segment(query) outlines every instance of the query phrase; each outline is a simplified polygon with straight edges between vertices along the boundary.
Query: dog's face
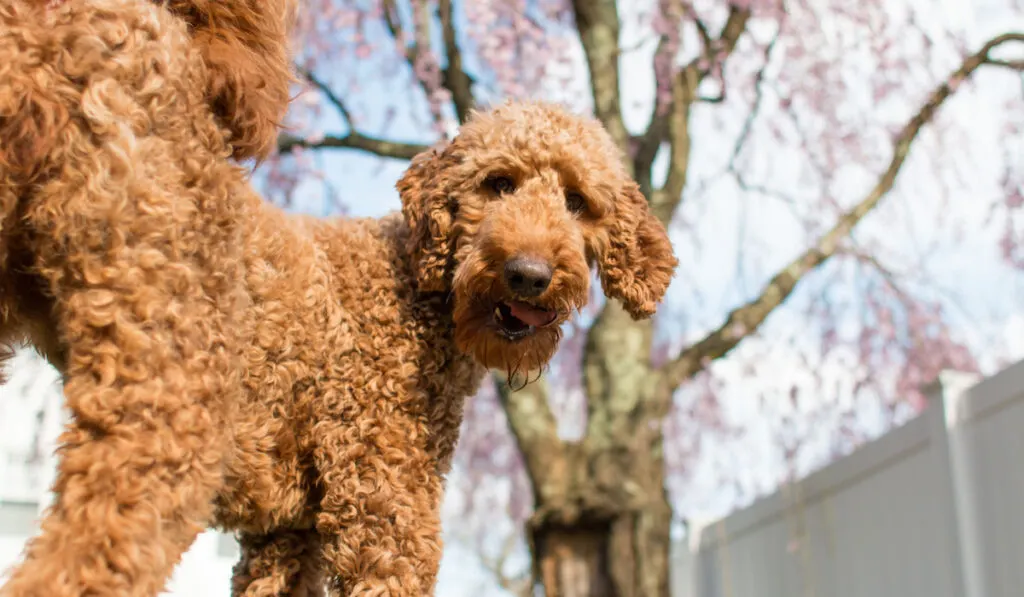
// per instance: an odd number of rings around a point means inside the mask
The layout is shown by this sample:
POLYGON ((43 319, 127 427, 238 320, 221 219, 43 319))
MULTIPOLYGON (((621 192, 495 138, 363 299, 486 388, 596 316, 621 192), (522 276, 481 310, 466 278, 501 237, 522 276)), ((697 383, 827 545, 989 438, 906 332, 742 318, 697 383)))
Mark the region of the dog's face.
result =
POLYGON ((289 55, 288 38, 296 7, 294 0, 154 0, 187 23, 193 40, 202 54, 209 71, 209 103, 221 122, 231 133, 230 143, 236 159, 263 158, 274 148, 279 130, 290 100, 290 85, 294 80, 289 55))
POLYGON ((538 369, 553 356, 560 338, 559 325, 587 303, 591 267, 596 264, 606 296, 618 299, 636 320, 652 315, 665 292, 677 263, 663 225, 648 212, 647 202, 622 167, 620 152, 598 121, 573 115, 549 104, 508 104, 486 113, 476 113, 445 149, 428 151, 415 158, 398 185, 405 217, 411 229, 410 248, 415 264, 419 292, 449 292, 453 299, 456 341, 461 351, 474 356, 482 365, 515 373, 538 369))

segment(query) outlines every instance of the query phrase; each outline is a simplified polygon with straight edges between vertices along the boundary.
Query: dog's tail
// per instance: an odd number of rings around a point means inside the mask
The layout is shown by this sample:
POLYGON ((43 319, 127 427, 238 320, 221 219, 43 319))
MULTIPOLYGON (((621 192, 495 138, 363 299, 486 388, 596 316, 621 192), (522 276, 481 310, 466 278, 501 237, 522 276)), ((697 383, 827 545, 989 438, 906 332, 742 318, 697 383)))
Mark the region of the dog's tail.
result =
POLYGON ((6 260, 6 241, 14 225, 20 196, 46 166, 69 117, 67 102, 60 100, 53 67, 38 47, 38 39, 45 26, 46 3, 35 0, 27 2, 4 0, 0 2, 0 273, 6 260))
POLYGON ((67 104, 58 98, 53 67, 31 39, 39 37, 40 29, 45 28, 45 3, 37 2, 27 3, 0 1, 0 175, 4 184, 30 178, 37 172, 55 144, 59 133, 68 121, 69 116, 67 104))
MULTIPOLYGON (((5 70, 0 65, 0 180, 4 186, 11 185, 22 186, 31 180, 42 167, 56 143, 58 134, 68 120, 68 108, 59 102, 51 101, 43 95, 15 84, 1 73, 5 70)), ((3 48, 0 48, 0 64, 4 60, 3 48)))

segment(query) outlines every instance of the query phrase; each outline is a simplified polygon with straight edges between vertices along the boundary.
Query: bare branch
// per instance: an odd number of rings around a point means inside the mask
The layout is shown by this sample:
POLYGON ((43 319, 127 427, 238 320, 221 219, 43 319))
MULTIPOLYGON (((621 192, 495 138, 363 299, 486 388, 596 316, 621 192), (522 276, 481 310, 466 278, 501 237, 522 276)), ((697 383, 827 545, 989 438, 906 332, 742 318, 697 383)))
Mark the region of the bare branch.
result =
POLYGON ((1010 60, 993 58, 988 55, 995 47, 1007 42, 1011 42, 1024 43, 1024 33, 1018 32, 1013 32, 1001 35, 994 38, 987 43, 983 49, 984 55, 984 63, 990 65, 1009 69, 1017 71, 1024 71, 1024 59, 1018 59, 1010 60))
POLYGON ((410 63, 414 77, 419 81, 424 92, 431 117, 436 125, 443 125, 444 117, 442 106, 440 102, 435 101, 437 92, 444 87, 444 74, 436 57, 431 54, 432 34, 432 11, 429 3, 425 1, 414 1, 412 4, 415 42, 413 58, 410 63))
POLYGON ((354 131, 344 136, 335 136, 329 135, 317 140, 306 139, 285 133, 278 136, 278 151, 282 154, 289 154, 297 148, 318 149, 351 149, 360 150, 383 157, 405 160, 409 160, 422 151, 429 149, 428 145, 390 141, 364 135, 354 131))
POLYGON ((698 68, 689 65, 678 77, 674 77, 672 91, 672 103, 668 126, 669 154, 668 171, 664 185, 654 193, 650 199, 651 207, 657 217, 667 226, 679 201, 686 183, 690 158, 691 140, 689 128, 690 110, 696 98, 696 91, 700 78, 698 68))
POLYGON ((278 136, 278 151, 282 154, 289 154, 297 148, 322 149, 358 149, 377 155, 397 159, 409 159, 429 148, 425 145, 390 141, 363 135, 357 131, 351 114, 343 99, 334 92, 327 83, 320 79, 311 71, 295 64, 296 71, 301 75, 323 94, 329 103, 338 110, 349 129, 349 133, 343 136, 329 135, 317 140, 306 139, 285 133, 278 136))
POLYGON ((693 21, 701 38, 704 53, 706 54, 710 52, 714 43, 706 24, 698 17, 692 5, 693 4, 685 3, 684 8, 685 14, 693 21))
POLYGON ((885 282, 904 302, 908 302, 907 297, 907 293, 903 290, 899 280, 904 277, 902 274, 898 275, 892 269, 885 265, 875 256, 855 246, 850 246, 837 249, 837 255, 849 255, 857 261, 873 269, 883 278, 885 282))
POLYGON ((576 25, 585 54, 590 76, 594 105, 595 115, 603 123, 617 145, 625 152, 629 149, 629 136, 622 117, 619 84, 619 37, 620 23, 615 0, 572 0, 576 25))
POLYGON ((495 379, 499 398, 507 416, 511 430, 524 457, 528 475, 532 482, 535 494, 547 497, 559 488, 568 475, 568 464, 564 445, 557 432, 557 424, 548 402, 548 386, 544 377, 514 392, 505 380, 496 374, 495 379))
POLYGON ((993 66, 997 66, 1019 71, 1024 71, 1024 60, 1012 60, 990 59, 985 63, 993 66))
MULTIPOLYGON (((750 112, 744 122, 728 162, 727 171, 735 173, 738 179, 742 178, 736 170, 736 163, 743 148, 752 132, 753 124, 760 113, 764 95, 764 84, 765 72, 770 63, 773 50, 781 32, 781 27, 764 48, 764 62, 755 75, 754 86, 755 98, 750 112)), ((741 180, 742 185, 746 182, 741 180)))
POLYGON ((439 0, 439 6, 443 38, 447 60, 447 66, 444 72, 444 85, 451 92, 458 120, 461 124, 465 122, 475 102, 472 92, 472 79, 464 72, 462 64, 462 54, 457 42, 454 24, 454 16, 452 4, 452 0, 439 0))
POLYGON ((697 101, 708 103, 720 103, 725 101, 727 87, 724 76, 724 63, 734 50, 740 36, 745 30, 747 21, 750 15, 749 10, 743 9, 733 6, 726 24, 717 40, 712 39, 706 26, 696 14, 691 4, 687 4, 687 11, 696 25, 702 41, 703 52, 706 64, 702 65, 700 77, 701 82, 708 74, 716 73, 722 86, 717 96, 698 97, 697 101))
MULTIPOLYGON (((394 39, 398 42, 404 44, 405 40, 404 32, 401 25, 400 18, 397 7, 394 0, 382 0, 383 14, 386 26, 394 39)), ((408 48, 405 53, 407 58, 410 50, 408 48)))
MULTIPOLYGON (((705 26, 690 10, 686 13, 696 21, 703 45, 701 55, 693 60, 680 71, 680 75, 693 78, 690 82, 695 90, 706 77, 716 69, 724 70, 724 63, 731 55, 735 48, 739 38, 745 30, 750 16, 750 10, 732 6, 727 21, 717 38, 712 39, 705 26)), ((638 139, 634 162, 635 175, 648 197, 651 197, 650 177, 654 159, 661 144, 667 140, 670 134, 669 125, 675 106, 670 106, 666 109, 655 108, 644 132, 638 139)), ((664 204, 662 211, 668 211, 670 217, 680 199, 679 195, 671 196, 666 195, 659 200, 664 204)), ((668 40, 663 36, 656 51, 665 51, 668 40)), ((721 96, 718 101, 724 100, 725 89, 723 84, 721 96)), ((689 112, 689 106, 685 106, 685 111, 689 112)), ((674 90, 677 82, 672 82, 674 90)), ((684 85, 680 90, 687 89, 684 85)), ((717 98, 707 98, 713 101, 717 98)))
MULTIPOLYGON (((454 24, 454 12, 452 0, 439 0, 439 7, 443 41, 448 63, 442 74, 442 85, 451 93, 457 116, 460 123, 464 122, 475 103, 472 88, 473 80, 463 69, 462 54, 458 45, 454 24)), ((429 27, 430 16, 428 3, 424 2, 414 3, 414 16, 418 35, 414 37, 412 46, 404 46, 406 39, 397 8, 394 0, 383 0, 385 24, 395 40, 403 44, 405 58, 414 73, 422 51, 430 38, 429 27)), ((431 92, 426 83, 417 77, 423 92, 429 96, 431 92)))
MULTIPOLYGON (((643 134, 632 139, 635 149, 633 156, 633 172, 642 193, 649 198, 653 195, 652 167, 663 139, 667 133, 668 120, 670 107, 660 105, 658 99, 661 95, 660 90, 656 91, 655 102, 650 120, 643 134)), ((667 60, 672 44, 667 36, 662 36, 655 51, 655 61, 662 57, 667 60)), ((660 87, 664 82, 657 81, 656 85, 660 87)))
POLYGON ((335 94, 328 84, 320 79, 311 71, 295 63, 294 68, 301 75, 323 94, 331 105, 335 107, 339 112, 350 130, 354 130, 353 120, 347 106, 341 98, 335 94))
MULTIPOLYGON (((407 36, 402 24, 401 19, 395 0, 382 0, 384 19, 386 25, 393 38, 403 49, 403 54, 410 68, 415 71, 419 53, 421 49, 415 35, 411 38, 407 36), (411 39, 412 43, 410 46, 406 43, 411 39)), ((416 3, 414 1, 414 12, 416 3)))
MULTIPOLYGON (((410 38, 403 27, 398 9, 395 0, 382 0, 383 13, 385 24, 395 40, 402 48, 402 52, 414 78, 418 83, 429 103, 432 91, 429 83, 419 76, 418 65, 422 59, 421 53, 429 50, 430 36, 430 15, 428 3, 424 2, 412 2, 413 12, 414 32, 411 45, 406 45, 410 38)), ((435 119, 439 116, 434 114, 435 119)))
POLYGON ((772 311, 786 299, 805 275, 823 263, 838 250, 840 243, 891 189, 908 155, 913 142, 923 127, 966 78, 982 65, 989 61, 988 54, 993 48, 1010 41, 1024 41, 1024 34, 1010 33, 993 38, 978 52, 966 58, 958 69, 933 91, 919 111, 909 120, 896 137, 890 164, 864 199, 840 217, 836 224, 813 245, 772 278, 759 297, 731 312, 724 324, 700 341, 684 350, 678 357, 662 366, 658 372, 660 388, 664 391, 671 391, 700 371, 711 361, 725 355, 743 339, 756 331, 772 311))
MULTIPOLYGON (((715 60, 720 64, 731 55, 735 48, 741 35, 746 31, 746 27, 751 14, 749 9, 734 5, 730 7, 730 12, 727 21, 718 37, 717 44, 718 55, 715 60)), ((710 71, 711 65, 708 65, 705 75, 710 71)))

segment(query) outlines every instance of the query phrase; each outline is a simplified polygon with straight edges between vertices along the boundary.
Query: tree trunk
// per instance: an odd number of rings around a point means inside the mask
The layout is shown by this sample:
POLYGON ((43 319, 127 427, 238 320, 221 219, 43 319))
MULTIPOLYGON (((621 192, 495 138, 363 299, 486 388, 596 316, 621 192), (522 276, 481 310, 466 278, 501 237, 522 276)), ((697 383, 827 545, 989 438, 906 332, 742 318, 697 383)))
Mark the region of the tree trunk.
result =
POLYGON ((542 522, 531 528, 536 577, 543 587, 545 597, 668 597, 669 557, 671 512, 666 502, 659 507, 608 514, 600 518, 585 516, 577 517, 574 523, 542 522))
POLYGON ((632 445, 633 449, 609 459, 607 451, 593 452, 586 450, 586 444, 575 444, 570 451, 570 473, 558 493, 537 494, 535 513, 528 526, 536 579, 543 586, 545 597, 667 597, 671 512, 664 486, 664 464, 659 440, 653 434, 632 445))
POLYGON ((523 453, 533 486, 535 509, 527 530, 534 562, 534 578, 544 587, 546 597, 667 597, 671 512, 666 493, 662 424, 673 394, 658 383, 650 364, 651 322, 636 322, 615 303, 604 308, 589 331, 583 357, 584 387, 588 400, 588 426, 582 441, 566 442, 558 438, 556 422, 548 407, 548 388, 542 380, 513 393, 507 384, 498 382, 499 393, 513 432, 523 453))
POLYGON ((596 522, 588 524, 583 523, 572 526, 553 525, 534 533, 534 540, 536 544, 539 576, 547 597, 617 597, 617 593, 612 580, 609 563, 611 538, 610 525, 605 522, 596 522))

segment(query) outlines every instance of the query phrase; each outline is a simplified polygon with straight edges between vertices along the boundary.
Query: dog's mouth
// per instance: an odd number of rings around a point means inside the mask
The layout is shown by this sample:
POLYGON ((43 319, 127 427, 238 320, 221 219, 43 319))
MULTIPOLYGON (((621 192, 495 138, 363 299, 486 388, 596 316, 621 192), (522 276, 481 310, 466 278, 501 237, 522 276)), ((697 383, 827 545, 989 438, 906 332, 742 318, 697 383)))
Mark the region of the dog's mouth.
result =
POLYGON ((516 300, 498 301, 494 308, 492 316, 495 327, 499 335, 510 341, 519 340, 532 335, 536 330, 553 324, 558 318, 557 311, 540 307, 516 300))

